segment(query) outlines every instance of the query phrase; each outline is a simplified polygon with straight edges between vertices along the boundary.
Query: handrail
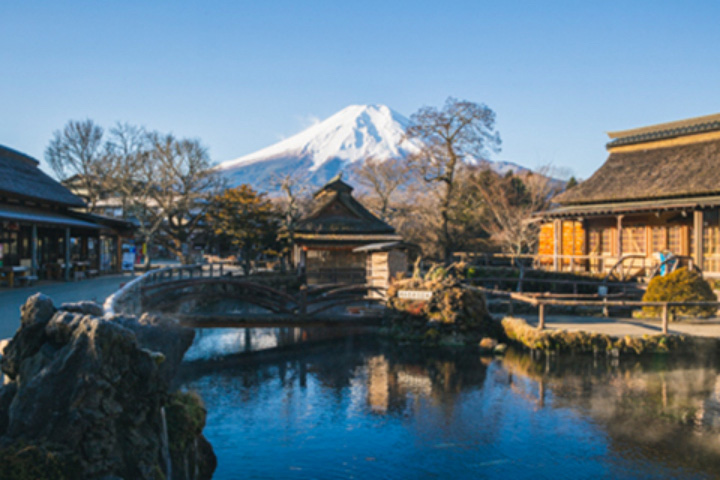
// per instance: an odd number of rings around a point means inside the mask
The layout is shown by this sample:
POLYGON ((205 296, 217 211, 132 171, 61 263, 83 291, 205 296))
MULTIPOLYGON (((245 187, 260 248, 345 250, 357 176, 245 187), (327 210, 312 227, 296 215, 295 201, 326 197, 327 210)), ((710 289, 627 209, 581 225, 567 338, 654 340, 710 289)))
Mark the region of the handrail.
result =
POLYGON ((607 297, 602 300, 588 300, 578 299, 578 300, 558 298, 550 298, 519 293, 485 289, 480 287, 467 287, 486 293, 507 298, 534 306, 538 306, 538 330, 544 329, 545 323, 546 306, 552 305, 563 306, 591 306, 607 308, 608 307, 662 307, 662 330, 663 334, 668 334, 669 315, 671 307, 690 307, 695 306, 720 308, 720 301, 648 301, 626 300, 607 300, 607 297))
MULTIPOLYGON (((165 279, 174 280, 177 273, 179 279, 183 277, 183 272, 187 272, 192 279, 194 272, 199 272, 202 278, 204 266, 211 266, 208 271, 210 276, 214 276, 215 271, 212 264, 195 264, 191 265, 173 266, 149 271, 125 284, 122 288, 115 292, 106 299, 103 306, 106 317, 127 312, 120 308, 123 303, 133 303, 133 313, 136 313, 139 308, 140 294, 140 290, 143 286, 160 283, 165 279)), ((218 270, 219 275, 223 275, 223 266, 221 264, 218 270)))
MULTIPOLYGON (((216 271, 213 264, 192 264, 194 265, 173 266, 147 272, 129 282, 107 298, 103 306, 106 317, 124 313, 131 314, 140 314, 143 307, 143 301, 148 291, 152 291, 172 282, 176 283, 182 288, 194 279, 200 283, 206 283, 209 279, 222 277, 224 273, 222 263, 216 271)), ((382 293, 386 289, 366 284, 353 284, 327 285, 316 289, 310 288, 301 290, 296 298, 288 294, 260 284, 255 284, 255 288, 262 290, 295 305, 291 310, 300 315, 313 314, 323 311, 337 304, 346 303, 352 299, 357 302, 359 296, 362 300, 373 301, 381 300, 367 297, 368 292, 377 292, 382 293), (327 303, 309 313, 308 307, 321 305, 327 303), (363 295, 353 295, 352 292, 364 292, 363 295)), ((249 281, 249 277, 238 277, 227 280, 231 283, 241 285, 249 281)))

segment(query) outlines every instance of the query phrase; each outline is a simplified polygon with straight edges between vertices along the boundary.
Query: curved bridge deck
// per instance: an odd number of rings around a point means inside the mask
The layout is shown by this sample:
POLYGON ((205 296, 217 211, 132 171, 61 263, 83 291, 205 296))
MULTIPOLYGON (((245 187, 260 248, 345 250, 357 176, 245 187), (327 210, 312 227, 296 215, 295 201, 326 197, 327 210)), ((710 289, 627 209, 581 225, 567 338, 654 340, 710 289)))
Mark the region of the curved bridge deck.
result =
POLYGON ((149 272, 126 286, 107 300, 105 307, 107 313, 123 313, 136 315, 147 312, 171 315, 187 326, 202 328, 239 328, 379 325, 388 313, 384 306, 385 290, 367 285, 338 284, 297 288, 300 284, 298 277, 291 275, 262 275, 240 276, 225 273, 222 269, 212 265, 179 266, 149 272), (241 313, 215 313, 187 312, 181 307, 191 302, 211 302, 220 300, 233 300, 252 307, 241 313))

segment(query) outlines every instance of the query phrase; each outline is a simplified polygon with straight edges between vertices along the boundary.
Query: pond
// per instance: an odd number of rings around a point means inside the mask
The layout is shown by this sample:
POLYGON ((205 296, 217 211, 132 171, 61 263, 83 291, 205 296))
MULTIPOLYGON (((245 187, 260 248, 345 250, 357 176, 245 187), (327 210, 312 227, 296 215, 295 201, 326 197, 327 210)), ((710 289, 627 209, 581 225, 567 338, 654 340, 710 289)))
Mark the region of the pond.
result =
MULTIPOLYGON (((205 432, 219 459, 215 479, 257 478, 320 479, 343 478, 513 478, 720 478, 720 365, 715 358, 681 359, 659 356, 641 359, 582 356, 531 357, 528 353, 510 351, 503 357, 486 357, 473 350, 443 351, 394 345, 370 335, 354 335, 312 343, 266 342, 268 350, 229 355, 209 362, 196 352, 181 374, 182 388, 199 391, 209 412, 205 432)), ((211 338, 234 338, 243 350, 244 333, 227 331, 214 335, 202 335, 205 353, 211 338)), ((253 337, 273 338, 274 331, 253 332, 253 337)))

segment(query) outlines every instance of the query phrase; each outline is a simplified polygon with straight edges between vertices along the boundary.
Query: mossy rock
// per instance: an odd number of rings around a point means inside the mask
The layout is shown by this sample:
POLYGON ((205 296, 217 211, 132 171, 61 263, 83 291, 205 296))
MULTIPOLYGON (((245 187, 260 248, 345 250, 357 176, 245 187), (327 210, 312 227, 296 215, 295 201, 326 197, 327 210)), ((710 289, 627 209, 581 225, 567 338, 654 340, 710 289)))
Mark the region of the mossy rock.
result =
POLYGON ((608 352, 616 350, 620 353, 630 354, 667 353, 671 351, 676 352, 693 352, 700 344, 697 339, 676 335, 645 335, 641 337, 635 337, 627 336, 620 338, 592 332, 556 330, 540 330, 530 325, 523 319, 507 317, 501 321, 505 332, 509 339, 530 349, 548 352, 598 353, 604 351, 608 352))
MULTIPOLYGON (((424 344, 447 344, 450 338, 453 345, 462 342, 475 345, 483 336, 498 338, 503 334, 499 323, 492 319, 488 312, 483 292, 465 287, 453 273, 446 276, 430 276, 425 279, 416 278, 397 280, 393 282, 388 290, 388 306, 397 313, 393 321, 393 337, 407 339, 416 338, 424 344), (422 301, 398 298, 399 290, 418 290, 432 292, 432 298, 422 301), (395 336, 396 331, 401 334, 395 336)), ((441 271, 436 267, 435 272, 441 271)))
MULTIPOLYGON (((659 276, 652 279, 642 300, 649 302, 663 302, 667 301, 678 302, 706 301, 711 302, 717 301, 717 297, 708 282, 704 280, 701 274, 695 271, 691 271, 686 268, 681 268, 665 276, 659 276)), ((675 315, 681 315, 699 317, 707 317, 715 315, 718 307, 710 306, 689 306, 687 307, 671 307, 671 312, 675 315)), ((650 316, 660 316, 662 312, 662 307, 643 307, 643 314, 650 316)))
POLYGON ((184 452, 195 440, 201 433, 205 425, 206 415, 206 410, 200 396, 195 392, 174 392, 170 397, 165 407, 167 419, 168 436, 170 441, 170 450, 174 452, 184 452))
POLYGON ((4 448, 0 449, 0 480, 29 480, 48 479, 61 480, 78 478, 79 472, 78 462, 71 454, 61 453, 60 448, 56 449, 42 446, 17 443, 4 448))

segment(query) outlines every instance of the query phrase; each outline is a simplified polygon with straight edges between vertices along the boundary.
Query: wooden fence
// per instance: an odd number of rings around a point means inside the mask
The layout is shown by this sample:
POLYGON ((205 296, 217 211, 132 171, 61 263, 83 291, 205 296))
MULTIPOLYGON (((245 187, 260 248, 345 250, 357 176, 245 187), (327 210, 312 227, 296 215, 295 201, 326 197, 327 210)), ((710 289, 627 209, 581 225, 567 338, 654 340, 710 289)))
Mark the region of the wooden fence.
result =
POLYGON ((491 295, 508 298, 510 302, 517 301, 538 307, 538 330, 544 330, 547 312, 551 305, 569 307, 574 306, 601 307, 607 316, 608 307, 662 307, 662 333, 667 335, 671 307, 691 307, 695 306, 720 308, 720 302, 700 301, 689 301, 685 302, 671 301, 663 302, 659 301, 651 302, 645 301, 613 299, 617 296, 610 295, 602 296, 594 294, 586 295, 563 295, 546 293, 536 294, 527 294, 487 289, 480 287, 467 287, 480 290, 487 295, 491 295))

